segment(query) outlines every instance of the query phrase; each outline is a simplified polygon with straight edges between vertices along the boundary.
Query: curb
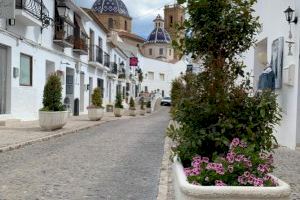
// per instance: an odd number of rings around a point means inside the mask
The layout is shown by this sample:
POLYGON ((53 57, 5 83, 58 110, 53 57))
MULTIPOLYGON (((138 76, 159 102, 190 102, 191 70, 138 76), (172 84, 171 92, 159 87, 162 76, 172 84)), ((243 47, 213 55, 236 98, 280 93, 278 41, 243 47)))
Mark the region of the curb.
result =
POLYGON ((57 138, 60 137, 67 135, 76 133, 80 131, 85 130, 102 125, 103 124, 114 121, 121 120, 131 119, 145 117, 151 116, 153 114, 157 112, 156 110, 155 112, 153 112, 144 116, 140 116, 134 117, 126 116, 126 118, 116 118, 110 119, 106 121, 100 121, 99 123, 91 125, 81 127, 75 128, 77 129, 63 131, 59 133, 55 133, 55 134, 39 138, 33 139, 28 141, 15 144, 0 148, 0 153, 2 153, 15 150, 37 143, 47 141, 51 139, 57 138))
POLYGON ((157 200, 167 200, 168 196, 169 184, 169 167, 171 162, 170 158, 171 154, 171 139, 168 137, 165 138, 164 153, 161 167, 160 176, 158 190, 157 200))

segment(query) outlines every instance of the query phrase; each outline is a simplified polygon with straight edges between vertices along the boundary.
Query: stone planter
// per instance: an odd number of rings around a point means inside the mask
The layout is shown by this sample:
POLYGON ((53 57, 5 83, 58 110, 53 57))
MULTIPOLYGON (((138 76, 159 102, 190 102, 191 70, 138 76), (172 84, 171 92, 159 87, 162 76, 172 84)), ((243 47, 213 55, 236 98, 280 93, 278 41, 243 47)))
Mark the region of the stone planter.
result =
POLYGON ((290 187, 288 184, 274 177, 277 181, 278 180, 279 186, 275 187, 260 187, 238 186, 199 186, 190 184, 187 180, 187 178, 185 175, 183 167, 175 156, 174 161, 172 168, 174 184, 175 198, 177 200, 231 200, 288 200, 291 193, 290 187))
POLYGON ((129 116, 134 116, 132 117, 136 116, 136 110, 130 109, 129 110, 129 116))
POLYGON ((146 112, 149 113, 151 113, 152 109, 151 111, 151 108, 146 108, 146 112))
POLYGON ((115 107, 114 112, 115 117, 122 117, 123 113, 123 109, 121 108, 116 108, 115 107))
POLYGON ((141 116, 145 115, 146 111, 144 110, 140 110, 140 115, 143 115, 141 116))
POLYGON ((49 112, 45 111, 39 111, 39 123, 40 127, 44 130, 52 131, 53 130, 60 129, 67 123, 68 115, 69 112, 67 111, 49 112))
POLYGON ((88 116, 89 120, 94 121, 98 121, 102 119, 104 114, 104 109, 102 108, 88 108, 88 116))

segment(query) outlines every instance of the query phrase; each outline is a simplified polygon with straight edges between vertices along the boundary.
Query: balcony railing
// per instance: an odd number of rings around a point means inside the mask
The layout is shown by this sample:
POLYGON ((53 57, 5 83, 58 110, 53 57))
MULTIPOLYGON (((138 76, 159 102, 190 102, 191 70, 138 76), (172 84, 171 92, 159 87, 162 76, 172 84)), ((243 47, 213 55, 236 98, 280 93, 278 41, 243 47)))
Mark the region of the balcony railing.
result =
POLYGON ((41 21, 42 21, 46 18, 49 18, 49 12, 47 8, 45 6, 43 2, 43 0, 16 0, 16 9, 20 9, 24 10, 32 16, 37 19, 41 21))
POLYGON ((81 33, 80 36, 75 37, 74 40, 74 47, 73 51, 76 52, 77 52, 82 55, 87 55, 88 53, 88 37, 85 35, 81 33))
POLYGON ((109 54, 105 52, 104 55, 104 66, 109 67, 110 65, 110 55, 109 54))
POLYGON ((90 46, 90 50, 89 54, 90 52, 89 61, 92 62, 97 62, 101 64, 103 64, 103 52, 102 48, 96 45, 92 45, 90 46))
POLYGON ((54 43, 63 47, 73 47, 74 43, 74 37, 73 26, 72 24, 65 21, 60 25, 58 22, 55 26, 55 32, 54 39, 54 43))
POLYGON ((118 73, 118 67, 117 63, 113 62, 111 62, 110 65, 110 73, 117 75, 118 73))

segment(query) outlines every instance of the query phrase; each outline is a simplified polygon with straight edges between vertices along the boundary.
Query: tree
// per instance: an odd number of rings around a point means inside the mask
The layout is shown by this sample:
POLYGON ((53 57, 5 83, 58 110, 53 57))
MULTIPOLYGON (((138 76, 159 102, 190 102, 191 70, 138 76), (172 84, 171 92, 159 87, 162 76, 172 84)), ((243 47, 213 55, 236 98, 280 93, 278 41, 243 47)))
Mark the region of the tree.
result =
POLYGON ((130 108, 131 110, 135 110, 135 102, 132 96, 130 99, 129 105, 130 103, 130 108))
POLYGON ((121 108, 122 110, 123 107, 122 102, 122 98, 121 93, 118 93, 116 96, 115 108, 121 108))
POLYGON ((44 88, 43 101, 43 106, 45 106, 41 109, 44 111, 63 111, 65 110, 63 105, 62 102, 62 88, 61 81, 59 76, 55 74, 53 74, 49 76, 49 77, 44 88))
POLYGON ((102 102, 101 89, 98 87, 94 89, 92 96, 92 105, 98 108, 102 108, 102 102))
POLYGON ((173 42, 176 47, 180 49, 182 53, 189 54, 196 60, 201 60, 203 64, 203 72, 197 75, 192 75, 188 74, 183 77, 184 83, 183 85, 177 81, 173 83, 173 94, 175 97, 176 109, 173 113, 173 119, 180 124, 179 128, 170 127, 168 133, 178 145, 174 150, 179 155, 183 162, 189 163, 192 157, 198 154, 212 158, 215 155, 220 155, 228 150, 228 146, 231 140, 236 137, 243 139, 251 144, 255 144, 255 151, 263 150, 270 151, 275 138, 272 134, 273 128, 280 120, 279 108, 276 102, 276 95, 269 91, 264 92, 261 96, 250 96, 251 87, 249 79, 244 73, 245 66, 240 60, 240 56, 256 43, 255 37, 260 28, 259 19, 253 16, 253 6, 257 0, 179 0, 178 3, 186 3, 189 17, 179 29, 186 30, 186 37, 181 39, 179 43, 173 42), (178 96, 174 94, 175 89, 183 87, 178 96), (238 77, 245 77, 243 82, 239 84, 236 81, 238 77))

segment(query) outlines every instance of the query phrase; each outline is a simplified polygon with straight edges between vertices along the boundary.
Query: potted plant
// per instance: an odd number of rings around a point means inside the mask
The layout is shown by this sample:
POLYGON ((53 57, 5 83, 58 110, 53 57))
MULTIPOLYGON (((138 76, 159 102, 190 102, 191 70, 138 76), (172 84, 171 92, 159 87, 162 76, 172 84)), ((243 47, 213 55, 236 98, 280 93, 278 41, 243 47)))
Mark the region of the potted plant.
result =
POLYGON ((92 105, 87 108, 88 110, 88 116, 89 120, 94 121, 98 121, 102 119, 104 114, 104 107, 103 109, 102 104, 101 89, 98 87, 94 89, 92 96, 92 105))
POLYGON ((129 105, 130 103, 129 111, 129 115, 132 116, 136 116, 136 111, 134 99, 131 97, 130 100, 129 105))
POLYGON ((191 54, 197 60, 201 60, 203 68, 199 74, 188 73, 172 84, 171 96, 176 97, 172 109, 172 117, 178 126, 171 125, 168 130, 168 135, 176 145, 172 149, 175 156, 173 167, 175 195, 175 199, 182 200, 213 199, 230 199, 234 200, 251 199, 261 200, 265 199, 280 200, 289 199, 290 191, 289 185, 269 174, 274 170, 272 155, 273 150, 277 143, 273 133, 273 128, 279 124, 281 118, 280 109, 276 99, 276 95, 273 91, 265 90, 256 95, 251 95, 253 91, 251 86, 250 75, 244 73, 245 66, 239 59, 242 54, 255 44, 255 39, 260 27, 258 18, 253 15, 253 6, 257 1, 216 0, 212 1, 206 0, 201 1, 181 0, 180 3, 186 4, 189 18, 180 30, 186 30, 190 33, 185 36, 182 44, 174 44, 186 54, 191 54))
POLYGON ((43 107, 39 112, 39 123, 40 127, 44 130, 50 130, 50 131, 62 128, 67 122, 68 115, 68 111, 66 111, 62 103, 62 88, 61 81, 59 76, 55 74, 51 74, 53 75, 50 75, 44 88, 43 101, 43 107))
POLYGON ((115 117, 122 117, 123 113, 123 108, 124 108, 122 104, 122 97, 120 93, 118 93, 116 97, 114 112, 115 117))
POLYGON ((147 113, 151 113, 152 112, 151 107, 151 101, 149 100, 146 105, 146 111, 147 113))
POLYGON ((144 102, 143 97, 140 102, 140 115, 145 115, 145 113, 144 102))

